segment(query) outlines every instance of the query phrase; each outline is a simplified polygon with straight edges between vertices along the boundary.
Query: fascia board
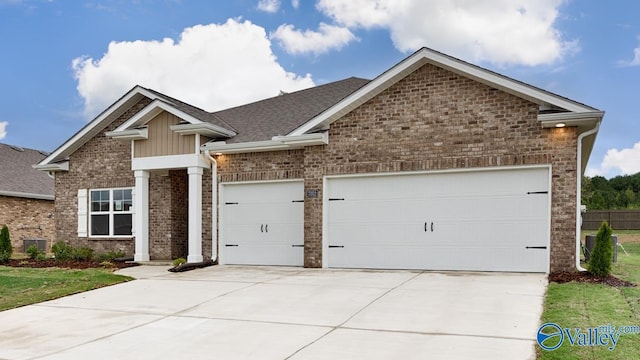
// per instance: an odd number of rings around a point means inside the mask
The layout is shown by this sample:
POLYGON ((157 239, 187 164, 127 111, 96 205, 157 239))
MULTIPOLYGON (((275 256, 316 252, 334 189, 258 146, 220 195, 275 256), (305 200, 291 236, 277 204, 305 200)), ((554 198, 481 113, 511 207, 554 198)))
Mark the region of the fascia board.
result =
POLYGON ((55 200, 55 199, 54 195, 35 194, 29 193, 18 192, 4 191, 0 191, 0 196, 2 196, 24 198, 43 200, 55 200))
POLYGON ((221 135, 227 137, 231 137, 236 135, 236 133, 215 125, 207 122, 204 122, 196 124, 178 124, 170 126, 170 129, 175 132, 182 135, 200 134, 201 135, 212 137, 221 135))
POLYGON ((136 86, 121 98, 100 114, 54 151, 39 163, 41 165, 47 165, 63 159, 67 157, 69 153, 74 151, 87 141, 83 139, 97 135, 92 133, 97 128, 112 117, 112 115, 118 112, 123 106, 132 101, 138 101, 143 97, 147 97, 153 99, 157 99, 156 95, 139 86, 136 86))
POLYGON ((136 114, 113 131, 114 133, 123 131, 140 126, 144 125, 158 115, 163 111, 166 111, 192 124, 197 124, 202 123, 202 121, 177 109, 171 105, 161 100, 156 99, 136 114))
POLYGON ((281 136, 273 137, 272 140, 228 144, 224 141, 212 142, 207 143, 201 146, 201 150, 206 151, 215 152, 223 154, 244 153, 274 151, 297 149, 307 146, 322 145, 328 144, 328 133, 317 133, 315 134, 305 134, 301 136, 281 136))
POLYGON ((69 161, 65 161, 61 162, 45 164, 39 163, 41 164, 32 165, 33 168, 42 171, 48 171, 52 172, 61 171, 68 171, 69 169, 69 161))
POLYGON ((105 136, 120 140, 141 140, 148 139, 148 128, 144 127, 146 128, 134 129, 126 130, 117 132, 115 131, 105 132, 105 136))

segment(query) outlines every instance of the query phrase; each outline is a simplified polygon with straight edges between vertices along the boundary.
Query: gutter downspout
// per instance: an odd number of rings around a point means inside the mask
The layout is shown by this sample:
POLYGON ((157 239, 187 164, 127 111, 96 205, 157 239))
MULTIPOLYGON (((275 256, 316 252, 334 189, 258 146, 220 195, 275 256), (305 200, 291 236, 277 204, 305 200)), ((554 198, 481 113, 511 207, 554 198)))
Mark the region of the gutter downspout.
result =
POLYGON ((602 122, 598 121, 594 128, 579 135, 577 141, 577 193, 576 200, 577 198, 576 209, 576 241, 575 264, 577 270, 583 272, 588 270, 583 268, 580 263, 581 237, 581 223, 579 220, 581 216, 581 198, 582 176, 582 142, 585 137, 597 133, 602 122))
POLYGON ((217 164, 216 160, 212 157, 209 150, 205 150, 204 154, 207 159, 211 162, 212 182, 212 204, 211 209, 212 229, 211 227, 212 235, 212 253, 211 258, 214 262, 218 261, 218 253, 217 248, 218 244, 217 237, 217 164))

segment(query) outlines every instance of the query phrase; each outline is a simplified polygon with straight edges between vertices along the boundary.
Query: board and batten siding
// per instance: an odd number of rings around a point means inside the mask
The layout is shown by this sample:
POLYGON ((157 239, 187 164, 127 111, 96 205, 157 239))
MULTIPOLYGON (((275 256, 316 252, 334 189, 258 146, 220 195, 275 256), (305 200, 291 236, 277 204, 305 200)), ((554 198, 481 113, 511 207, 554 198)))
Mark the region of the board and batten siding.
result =
POLYGON ((144 140, 136 140, 134 143, 134 157, 137 158, 157 156, 192 154, 195 152, 195 135, 180 135, 171 130, 170 126, 175 125, 181 122, 180 118, 168 112, 163 112, 147 123, 148 129, 148 139, 144 140))

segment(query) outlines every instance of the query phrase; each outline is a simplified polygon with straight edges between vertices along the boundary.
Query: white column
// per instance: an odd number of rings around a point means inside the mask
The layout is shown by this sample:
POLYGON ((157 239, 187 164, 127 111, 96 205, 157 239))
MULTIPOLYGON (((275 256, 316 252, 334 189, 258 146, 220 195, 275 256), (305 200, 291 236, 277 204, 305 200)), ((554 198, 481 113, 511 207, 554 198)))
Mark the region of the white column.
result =
POLYGON ((149 250, 149 172, 142 170, 135 170, 135 188, 134 211, 134 215, 135 219, 134 223, 135 229, 135 248, 134 261, 150 261, 149 250))
POLYGON ((203 168, 199 167, 188 167, 188 196, 188 253, 187 262, 203 262, 202 247, 202 182, 203 168))

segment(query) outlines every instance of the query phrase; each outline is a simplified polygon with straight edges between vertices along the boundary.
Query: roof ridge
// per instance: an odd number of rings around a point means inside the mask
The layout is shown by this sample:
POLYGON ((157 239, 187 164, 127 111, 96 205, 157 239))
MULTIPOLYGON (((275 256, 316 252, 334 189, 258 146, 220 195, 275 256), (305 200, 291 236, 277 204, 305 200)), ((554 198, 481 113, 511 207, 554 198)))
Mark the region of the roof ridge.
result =
POLYGON ((302 89, 287 93, 286 92, 278 95, 266 98, 248 103, 218 110, 211 113, 214 114, 221 113, 227 111, 261 103, 273 100, 274 99, 295 95, 310 91, 318 90, 318 89, 350 80, 357 80, 372 81, 368 79, 351 76, 343 79, 330 82, 323 84, 302 89))

